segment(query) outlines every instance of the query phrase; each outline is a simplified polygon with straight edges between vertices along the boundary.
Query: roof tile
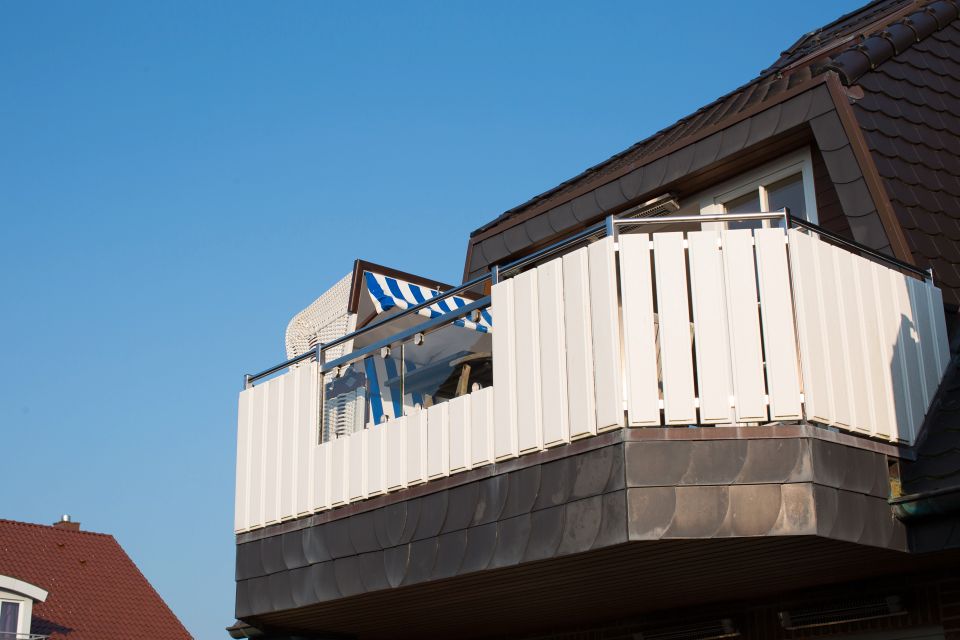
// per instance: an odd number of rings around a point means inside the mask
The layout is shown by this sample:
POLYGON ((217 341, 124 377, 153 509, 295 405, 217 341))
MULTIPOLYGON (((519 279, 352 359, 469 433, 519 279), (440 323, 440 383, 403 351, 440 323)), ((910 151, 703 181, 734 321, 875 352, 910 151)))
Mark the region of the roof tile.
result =
POLYGON ((0 573, 34 584, 48 591, 47 601, 34 605, 32 633, 49 635, 56 640, 122 640, 189 639, 190 635, 112 536, 98 533, 0 519, 0 573))

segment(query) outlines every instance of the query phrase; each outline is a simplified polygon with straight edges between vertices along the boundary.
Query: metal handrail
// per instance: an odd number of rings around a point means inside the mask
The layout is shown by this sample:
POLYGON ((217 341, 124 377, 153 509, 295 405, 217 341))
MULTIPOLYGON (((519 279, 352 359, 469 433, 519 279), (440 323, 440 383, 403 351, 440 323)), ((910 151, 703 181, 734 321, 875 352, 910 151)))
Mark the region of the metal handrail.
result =
POLYGON ((867 246, 839 235, 809 221, 790 215, 789 209, 786 208, 772 212, 729 214, 713 214, 666 216, 643 218, 613 218, 610 223, 615 227, 619 225, 648 225, 707 222, 721 222, 784 219, 786 229, 795 226, 801 227, 850 248, 890 264, 926 279, 931 277, 930 273, 897 258, 879 252, 867 246))
POLYGON ((323 359, 324 351, 356 339, 390 322, 416 313, 438 302, 469 290, 488 281, 495 284, 509 274, 576 245, 594 236, 603 237, 617 234, 617 227, 623 225, 633 226, 687 223, 784 220, 784 229, 798 226, 850 248, 925 279, 932 279, 932 274, 903 261, 841 236, 803 219, 792 216, 788 208, 772 212, 676 215, 639 218, 609 216, 602 222, 594 224, 571 236, 504 265, 495 265, 487 272, 421 303, 375 321, 350 333, 326 343, 319 344, 313 349, 253 375, 244 375, 244 388, 249 388, 255 382, 303 361, 315 358, 321 365, 321 374, 420 333, 425 333, 458 319, 488 305, 490 300, 488 296, 398 333, 327 363, 323 359))
MULTIPOLYGON (((419 304, 402 310, 398 313, 382 318, 341 337, 327 343, 319 344, 313 349, 255 374, 245 374, 244 379, 244 388, 248 388, 255 382, 305 360, 316 357, 317 361, 323 363, 323 351, 356 339, 388 323, 415 313, 445 299, 467 291, 491 279, 494 283, 505 273, 513 271, 575 245, 605 229, 605 223, 598 223, 572 236, 501 267, 495 266, 488 272, 419 304)), ((437 323, 431 322, 423 323, 432 327, 457 319, 486 304, 473 306, 484 300, 490 301, 487 297, 431 320, 441 321, 437 323)), ((329 367, 324 367, 323 372, 333 368, 332 362, 329 367)), ((344 358, 339 358, 336 362, 340 362, 344 358)))

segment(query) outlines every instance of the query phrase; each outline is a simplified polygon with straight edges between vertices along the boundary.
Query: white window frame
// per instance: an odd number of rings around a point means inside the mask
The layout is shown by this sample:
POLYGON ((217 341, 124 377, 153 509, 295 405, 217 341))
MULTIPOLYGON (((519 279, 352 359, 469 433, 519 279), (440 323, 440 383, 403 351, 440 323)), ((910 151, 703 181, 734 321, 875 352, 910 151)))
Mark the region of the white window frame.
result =
POLYGON ((19 604, 17 634, 29 636, 31 632, 33 603, 37 601, 44 602, 49 592, 34 585, 9 576, 0 575, 0 602, 5 601, 19 604))
POLYGON ((14 632, 15 637, 30 635, 32 612, 32 601, 28 598, 21 598, 9 593, 0 592, 0 605, 5 602, 19 605, 17 613, 17 626, 14 632))
POLYGON ((809 148, 803 148, 725 182, 703 193, 700 199, 700 214, 724 214, 724 203, 753 192, 758 192, 762 211, 769 211, 768 195, 765 187, 800 172, 802 178, 806 211, 806 220, 818 225, 818 217, 811 154, 809 148))

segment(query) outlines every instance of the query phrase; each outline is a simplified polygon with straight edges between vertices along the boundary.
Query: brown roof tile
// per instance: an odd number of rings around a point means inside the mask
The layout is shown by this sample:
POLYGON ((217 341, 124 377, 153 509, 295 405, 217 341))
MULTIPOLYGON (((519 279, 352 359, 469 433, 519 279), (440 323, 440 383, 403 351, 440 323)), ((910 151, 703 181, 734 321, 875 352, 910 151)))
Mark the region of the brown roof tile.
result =
POLYGON ((48 591, 46 602, 34 604, 32 633, 49 635, 57 640, 190 640, 190 635, 111 535, 5 520, 0 520, 0 573, 28 582, 48 591))
MULTIPOLYGON (((957 4, 949 0, 937 0, 900 21, 925 38, 910 48, 891 55, 880 51, 879 46, 871 50, 870 69, 857 76, 850 66, 845 71, 848 82, 855 81, 864 91, 864 97, 854 103, 854 109, 891 201, 919 264, 933 267, 935 277, 943 287, 946 301, 960 305, 960 138, 960 29, 956 20, 960 15, 957 4)), ((845 51, 833 59, 833 67, 839 70, 845 51)))

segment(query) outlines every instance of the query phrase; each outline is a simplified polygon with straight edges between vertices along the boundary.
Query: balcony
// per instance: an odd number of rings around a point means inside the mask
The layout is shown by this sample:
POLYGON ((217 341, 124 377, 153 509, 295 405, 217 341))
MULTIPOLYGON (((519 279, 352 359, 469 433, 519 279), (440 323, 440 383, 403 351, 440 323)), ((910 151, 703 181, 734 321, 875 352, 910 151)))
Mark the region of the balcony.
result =
POLYGON ((241 533, 403 491, 474 470, 574 445, 612 431, 746 428, 789 429, 788 425, 807 425, 875 442, 914 443, 949 361, 942 296, 926 274, 783 213, 608 220, 564 242, 327 343, 247 379, 240 395, 235 530, 241 533), (721 227, 734 220, 756 227, 730 230, 721 227), (490 281, 490 296, 469 296, 490 281), (451 301, 440 314, 428 312, 443 300, 451 301))

